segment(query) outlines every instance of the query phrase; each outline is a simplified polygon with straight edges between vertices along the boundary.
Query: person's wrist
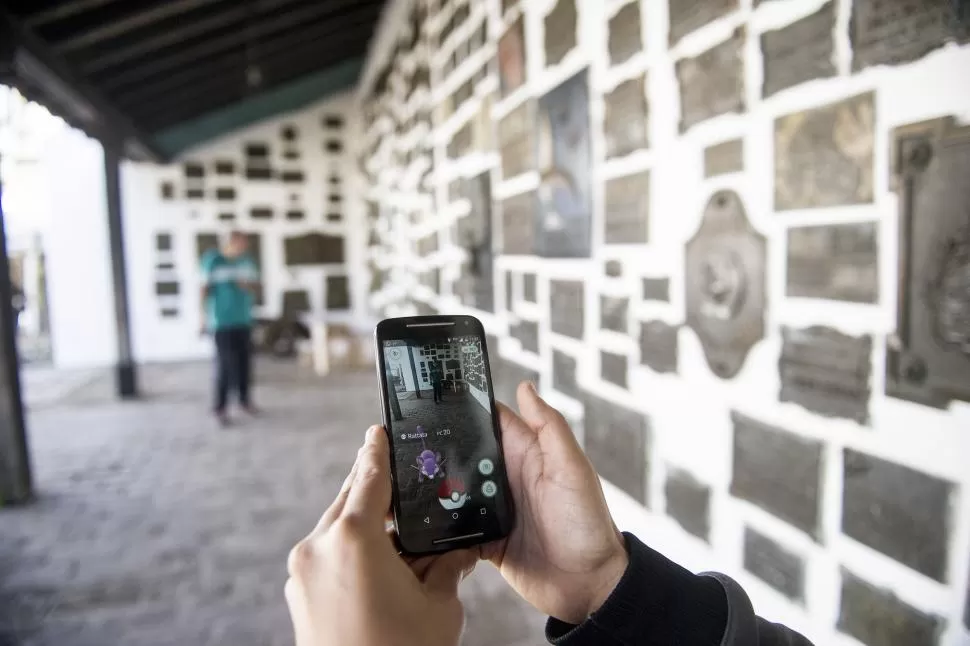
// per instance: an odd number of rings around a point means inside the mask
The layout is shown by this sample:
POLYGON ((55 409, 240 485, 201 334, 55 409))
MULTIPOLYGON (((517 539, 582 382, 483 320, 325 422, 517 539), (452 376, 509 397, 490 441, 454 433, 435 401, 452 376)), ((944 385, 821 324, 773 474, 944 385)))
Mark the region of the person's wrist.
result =
POLYGON ((629 565, 629 555, 626 548, 626 541, 622 534, 616 531, 614 545, 605 561, 598 567, 592 579, 594 583, 592 587, 592 593, 587 603, 583 620, 589 617, 602 607, 616 588, 629 565))

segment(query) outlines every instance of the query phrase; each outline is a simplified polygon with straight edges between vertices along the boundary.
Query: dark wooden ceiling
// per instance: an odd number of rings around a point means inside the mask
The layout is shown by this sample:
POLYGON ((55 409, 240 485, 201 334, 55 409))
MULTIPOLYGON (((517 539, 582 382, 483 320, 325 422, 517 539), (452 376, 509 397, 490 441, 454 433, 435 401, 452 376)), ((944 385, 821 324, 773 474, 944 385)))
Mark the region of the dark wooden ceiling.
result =
POLYGON ((14 39, 27 42, 28 49, 44 49, 43 61, 71 78, 68 84, 84 88, 83 96, 99 107, 102 101, 142 132, 152 134, 349 60, 363 57, 383 5, 383 0, 0 0, 0 16, 12 26, 7 29, 14 39))

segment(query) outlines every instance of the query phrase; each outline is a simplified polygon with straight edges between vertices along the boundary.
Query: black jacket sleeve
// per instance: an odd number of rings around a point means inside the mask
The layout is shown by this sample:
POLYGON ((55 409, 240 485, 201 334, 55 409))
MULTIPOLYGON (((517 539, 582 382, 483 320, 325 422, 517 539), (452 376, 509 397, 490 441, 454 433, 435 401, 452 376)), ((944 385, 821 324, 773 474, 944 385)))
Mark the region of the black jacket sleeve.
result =
POLYGON ((546 638, 555 646, 636 646, 657 645, 698 646, 812 646, 808 640, 786 627, 768 622, 755 615, 748 597, 740 586, 730 578, 719 574, 693 574, 645 545, 632 535, 624 532, 630 560, 627 570, 605 604, 578 627, 550 617, 546 627, 546 638))

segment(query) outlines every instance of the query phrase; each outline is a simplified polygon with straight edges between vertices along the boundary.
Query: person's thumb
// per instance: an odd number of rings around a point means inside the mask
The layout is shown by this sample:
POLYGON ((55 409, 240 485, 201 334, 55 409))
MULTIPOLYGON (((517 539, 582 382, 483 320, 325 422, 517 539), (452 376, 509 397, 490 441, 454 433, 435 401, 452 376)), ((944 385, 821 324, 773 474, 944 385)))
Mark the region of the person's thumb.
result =
POLYGON ((385 516, 391 502, 391 486, 389 445, 386 431, 383 427, 377 426, 369 429, 356 466, 356 474, 352 483, 342 515, 358 517, 365 520, 367 524, 383 532, 385 524, 385 516))
POLYGON ((576 455, 582 455, 582 450, 562 414, 542 399, 531 382, 524 382, 519 385, 517 392, 518 405, 521 416, 537 435, 543 452, 551 451, 565 457, 572 457, 576 455))
POLYGON ((454 597, 457 593, 458 585, 463 578, 472 572, 478 560, 478 551, 470 549, 449 552, 437 558, 429 568, 424 578, 425 585, 430 595, 441 597, 454 597))

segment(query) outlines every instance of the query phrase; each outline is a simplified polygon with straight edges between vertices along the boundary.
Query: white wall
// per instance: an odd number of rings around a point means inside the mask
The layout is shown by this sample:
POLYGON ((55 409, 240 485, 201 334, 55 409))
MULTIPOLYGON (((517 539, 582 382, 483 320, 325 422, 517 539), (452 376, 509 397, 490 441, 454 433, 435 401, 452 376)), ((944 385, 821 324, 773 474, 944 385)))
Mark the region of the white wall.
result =
MULTIPOLYGON (((462 253, 446 233, 435 259, 417 259, 410 241, 437 229, 445 233, 465 206, 447 203, 448 180, 500 167, 494 151, 449 162, 444 152, 451 135, 476 113, 498 86, 494 65, 472 100, 445 122, 434 124, 435 204, 418 227, 394 214, 381 223, 384 245, 373 255, 396 272, 394 282, 371 299, 376 306, 401 303, 402 297, 429 303, 444 312, 466 312, 481 317, 488 331, 501 337, 501 354, 540 372, 543 393, 572 419, 583 417, 582 404, 552 390, 552 347, 579 356, 578 379, 583 390, 648 415, 654 432, 649 447, 651 513, 608 484, 608 498, 620 528, 634 530, 651 544, 694 570, 717 569, 735 576, 749 592, 759 613, 802 631, 820 645, 858 644, 834 628, 839 609, 839 567, 846 565, 870 583, 887 588, 914 608, 942 616, 948 624, 940 644, 970 644, 962 619, 970 562, 970 405, 957 401, 943 411, 885 397, 885 344, 896 325, 897 197, 889 188, 890 135, 897 126, 950 114, 970 122, 970 47, 949 45, 911 64, 852 72, 848 27, 851 0, 837 0, 836 77, 811 81, 762 100, 759 34, 811 14, 825 3, 817 0, 754 3, 742 0, 740 9, 691 33, 669 50, 667 1, 641 0, 646 50, 619 67, 607 66, 607 21, 624 3, 579 0, 580 44, 557 68, 544 68, 544 17, 554 0, 523 0, 529 83, 491 106, 496 121, 527 100, 541 96, 583 68, 589 67, 594 164, 593 257, 588 260, 543 259, 531 256, 496 258, 496 314, 464 309, 449 288, 462 253), (720 188, 734 189, 742 198, 750 221, 768 240, 767 337, 750 352, 740 375, 726 382, 711 374, 696 334, 683 328, 679 337, 679 375, 660 375, 641 365, 635 338, 599 330, 599 294, 631 295, 632 322, 657 318, 676 325, 684 320, 684 245, 697 229, 706 201, 720 188), (948 480, 956 484, 946 584, 935 581, 841 534, 842 450, 847 446, 948 480), (860 206, 775 213, 773 207, 774 118, 876 90, 874 203, 860 206), (822 536, 818 542, 756 506, 729 495, 732 449, 731 409, 824 443, 822 536), (819 417, 793 404, 778 403, 780 326, 825 324, 852 335, 871 334, 874 340, 871 427, 819 417), (785 234, 791 226, 873 220, 880 227, 880 303, 869 306, 785 297, 785 234), (680 110, 675 60, 703 52, 726 39, 739 25, 746 25, 746 113, 707 120, 681 135, 678 128, 680 110), (602 93, 648 70, 650 149, 604 163, 602 93), (604 214, 602 180, 646 169, 652 171, 649 245, 602 246, 604 214), (742 568, 742 534, 747 524, 807 560, 805 605, 791 602, 742 568), (691 536, 664 514, 664 477, 669 466, 685 470, 713 488, 710 544, 691 536), (585 280, 585 343, 550 333, 548 280, 555 277, 585 280), (703 148, 739 136, 745 143, 745 171, 703 180, 703 148), (540 355, 537 367, 508 336, 509 324, 519 316, 540 322, 540 355), (506 271, 535 273, 538 277, 538 304, 522 303, 519 282, 513 312, 503 311, 506 271), (620 352, 630 360, 629 391, 600 380, 599 350, 620 352), (640 276, 670 276, 671 303, 639 302, 640 276), (443 264, 447 283, 440 297, 417 285, 416 271, 432 261, 443 264), (606 280, 601 268, 608 258, 623 261, 623 279, 606 280)), ((481 11, 490 21, 489 44, 444 80, 439 73, 449 52, 432 52, 432 107, 449 95, 483 62, 494 55, 496 41, 519 12, 500 17, 500 0, 472 2, 470 28, 481 11)), ((419 196, 395 188, 405 172, 385 166, 394 141, 382 119, 363 139, 383 141, 370 168, 378 171, 368 194, 389 212, 404 199, 420 205, 419 196)), ((387 21, 364 77, 370 81, 406 20, 387 21)), ((493 186, 496 201, 537 188, 540 179, 535 172, 493 186)), ((449 18, 451 2, 432 19, 432 32, 449 18)), ((408 0, 390 5, 388 15, 407 16, 408 0)), ((413 310, 393 304, 388 315, 413 310)), ((358 99, 365 102, 370 87, 361 87, 358 99)))

